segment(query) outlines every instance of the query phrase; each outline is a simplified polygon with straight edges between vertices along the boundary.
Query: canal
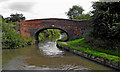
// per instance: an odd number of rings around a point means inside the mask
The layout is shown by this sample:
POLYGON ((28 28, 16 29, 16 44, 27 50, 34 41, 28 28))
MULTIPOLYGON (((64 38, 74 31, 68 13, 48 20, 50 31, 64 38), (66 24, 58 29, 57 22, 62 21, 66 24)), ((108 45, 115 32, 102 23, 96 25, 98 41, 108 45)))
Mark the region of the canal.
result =
POLYGON ((59 49, 59 48, 56 47, 56 40, 58 39, 54 39, 55 38, 51 39, 47 39, 43 41, 39 41, 41 42, 36 46, 37 45, 33 45, 17 49, 15 49, 7 50, 7 49, 2 51, 2 56, 3 56, 2 60, 3 66, 2 66, 3 68, 1 69, 6 70, 112 70, 112 69, 99 64, 84 58, 73 54, 59 49))

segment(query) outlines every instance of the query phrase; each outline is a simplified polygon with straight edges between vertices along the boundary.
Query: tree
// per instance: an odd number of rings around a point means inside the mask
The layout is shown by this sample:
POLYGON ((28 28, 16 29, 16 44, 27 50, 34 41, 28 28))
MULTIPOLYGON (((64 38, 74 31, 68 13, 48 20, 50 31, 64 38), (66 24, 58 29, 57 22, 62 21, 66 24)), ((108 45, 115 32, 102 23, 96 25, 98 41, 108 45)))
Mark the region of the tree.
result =
POLYGON ((77 16, 72 19, 79 19, 77 20, 84 19, 90 19, 90 15, 88 14, 82 14, 79 16, 77 16))
POLYGON ((0 15, 0 18, 3 19, 4 19, 2 15, 0 15))
POLYGON ((119 41, 120 37, 120 1, 118 2, 96 2, 92 5, 93 9, 94 10, 90 13, 94 14, 92 15, 90 21, 91 19, 91 24, 92 28, 91 37, 95 38, 94 39, 93 42, 91 39, 91 43, 95 42, 94 43, 93 45, 102 48, 110 49, 119 50, 120 46, 120 39, 119 41))
POLYGON ((95 2, 92 6, 94 10, 92 12, 93 16, 91 18, 91 22, 93 30, 92 33, 93 37, 98 38, 111 40, 109 39, 119 39, 120 37, 120 32, 119 28, 120 22, 120 2, 95 2))
POLYGON ((80 16, 84 10, 81 6, 74 5, 72 8, 71 7, 67 13, 66 13, 69 19, 72 19, 77 16, 80 16))
POLYGON ((25 20, 25 16, 24 18, 23 14, 19 14, 15 13, 17 14, 11 14, 10 17, 4 18, 8 21, 6 22, 17 22, 24 21, 25 20))

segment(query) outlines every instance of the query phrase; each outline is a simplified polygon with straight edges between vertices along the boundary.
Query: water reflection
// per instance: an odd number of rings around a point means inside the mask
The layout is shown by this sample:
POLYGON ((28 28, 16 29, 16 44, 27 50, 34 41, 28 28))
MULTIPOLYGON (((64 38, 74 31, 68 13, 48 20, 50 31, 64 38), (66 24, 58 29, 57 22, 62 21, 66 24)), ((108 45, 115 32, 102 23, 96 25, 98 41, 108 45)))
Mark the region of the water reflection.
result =
POLYGON ((60 56, 61 56, 65 53, 56 47, 56 43, 48 41, 49 42, 47 42, 44 44, 39 44, 39 46, 40 52, 41 52, 45 55, 53 57, 60 56))
POLYGON ((56 42, 57 40, 62 38, 66 36, 67 35, 61 35, 59 38, 57 37, 46 38, 46 40, 44 41, 40 41, 42 42, 38 43, 38 46, 40 50, 40 52, 43 52, 41 53, 47 56, 54 57, 56 57, 63 56, 64 52, 65 51, 63 51, 58 48, 57 49, 56 42))

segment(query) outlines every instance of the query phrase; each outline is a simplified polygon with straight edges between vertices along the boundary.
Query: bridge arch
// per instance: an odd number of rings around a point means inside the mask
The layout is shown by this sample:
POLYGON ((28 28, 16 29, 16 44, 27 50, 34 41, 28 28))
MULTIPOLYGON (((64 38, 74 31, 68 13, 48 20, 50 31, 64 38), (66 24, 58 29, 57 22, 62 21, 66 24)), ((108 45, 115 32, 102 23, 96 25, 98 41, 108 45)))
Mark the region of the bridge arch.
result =
POLYGON ((53 18, 50 18, 46 19, 37 19, 31 20, 21 21, 20 24, 20 33, 22 36, 33 37, 37 40, 38 40, 37 37, 38 33, 42 30, 50 28, 51 29, 59 29, 64 31, 69 36, 68 40, 72 40, 77 39, 83 37, 84 37, 84 35, 87 31, 88 29, 89 31, 88 24, 88 20, 77 20, 63 19, 53 18))
POLYGON ((45 30, 50 29, 58 29, 66 33, 67 36, 67 39, 64 41, 68 41, 70 36, 69 35, 67 32, 67 31, 64 30, 60 28, 54 27, 50 28, 52 27, 48 28, 44 28, 40 29, 37 31, 36 31, 34 36, 35 40, 37 40, 38 42, 39 38, 39 33, 45 30))

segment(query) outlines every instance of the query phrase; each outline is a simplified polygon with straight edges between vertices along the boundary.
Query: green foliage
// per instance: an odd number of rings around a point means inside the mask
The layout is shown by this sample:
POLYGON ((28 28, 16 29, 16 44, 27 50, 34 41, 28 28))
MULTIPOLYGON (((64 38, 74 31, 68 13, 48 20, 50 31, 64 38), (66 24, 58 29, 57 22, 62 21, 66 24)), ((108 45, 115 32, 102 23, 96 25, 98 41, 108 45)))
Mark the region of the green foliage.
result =
POLYGON ((88 14, 82 14, 79 16, 77 16, 72 19, 79 19, 77 20, 84 19, 90 19, 90 15, 88 14))
POLYGON ((45 38, 44 33, 39 33, 39 39, 40 41, 44 39, 45 38))
POLYGON ((16 22, 12 22, 11 24, 15 26, 15 25, 19 24, 16 22))
POLYGON ((31 38, 24 38, 20 35, 16 33, 16 31, 12 28, 11 24, 7 23, 3 20, 2 25, 2 46, 3 44, 2 48, 16 48, 27 45, 31 44, 33 41, 33 39, 31 38))
POLYGON ((120 46, 120 39, 119 41, 120 37, 120 2, 96 2, 91 6, 93 7, 93 11, 91 13, 93 14, 90 19, 91 23, 92 31, 90 35, 90 36, 95 39, 90 39, 92 40, 88 42, 91 42, 89 43, 100 48, 106 49, 119 50, 120 46))
POLYGON ((64 37, 58 40, 61 41, 67 40, 67 36, 65 37, 64 37))
POLYGON ((2 43, 1 45, 2 39, 2 16, 0 14, 0 48, 2 47, 2 43))
POLYGON ((5 18, 6 20, 6 22, 19 22, 25 20, 25 16, 24 18, 23 14, 19 14, 15 13, 17 14, 11 14, 10 17, 5 18))
MULTIPOLYGON (((84 38, 80 38, 82 39, 77 39, 72 41, 68 41, 67 43, 74 46, 78 46, 81 47, 92 50, 105 53, 113 55, 120 56, 120 51, 116 50, 108 49, 110 48, 105 49, 99 48, 94 47, 86 42, 84 38)), ((101 42, 101 44, 102 44, 102 43, 101 42)), ((103 44, 104 44, 104 43, 103 42, 103 44)))
POLYGON ((112 39, 116 40, 120 38, 120 23, 119 25, 120 21, 120 9, 119 11, 120 7, 120 2, 95 2, 92 7, 93 7, 94 10, 92 11, 93 15, 91 19, 92 28, 93 28, 92 36, 96 38, 106 39, 110 40, 110 39, 114 40, 112 39))
POLYGON ((48 29, 44 31, 46 34, 45 36, 51 37, 54 36, 52 37, 58 36, 59 38, 60 34, 60 30, 54 29, 48 29))
MULTIPOLYGON (((119 47, 120 49, 120 42, 116 40, 110 40, 97 38, 96 39, 92 37, 86 37, 86 39, 85 39, 87 43, 96 48, 99 48, 105 50, 105 49, 110 50, 112 50, 114 52, 115 51, 120 51, 119 47)), ((116 53, 117 53, 118 52, 116 52, 116 53)), ((119 53, 119 55, 120 55, 120 54, 119 53)))
POLYGON ((80 16, 84 10, 81 6, 74 5, 72 8, 71 7, 67 13, 66 13, 69 19, 72 19, 77 16, 80 16))
MULTIPOLYGON (((58 44, 63 47, 69 48, 82 51, 83 52, 97 56, 101 57, 106 58, 109 60, 113 60, 117 62, 118 61, 120 61, 120 57, 112 55, 111 55, 104 53, 99 52, 92 50, 91 50, 87 48, 88 49, 79 47, 69 44, 70 43, 72 42, 67 42, 69 43, 67 45, 62 43, 63 42, 57 41, 57 45, 58 44)), ((74 41, 73 42, 77 42, 78 40, 74 41)), ((84 39, 79 40, 82 41, 84 39)))
POLYGON ((49 29, 45 30, 39 34, 39 40, 43 40, 45 37, 52 38, 50 37, 59 38, 60 36, 60 30, 56 29, 49 29))

